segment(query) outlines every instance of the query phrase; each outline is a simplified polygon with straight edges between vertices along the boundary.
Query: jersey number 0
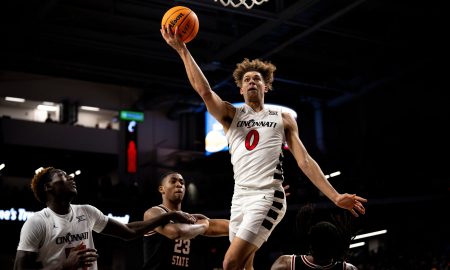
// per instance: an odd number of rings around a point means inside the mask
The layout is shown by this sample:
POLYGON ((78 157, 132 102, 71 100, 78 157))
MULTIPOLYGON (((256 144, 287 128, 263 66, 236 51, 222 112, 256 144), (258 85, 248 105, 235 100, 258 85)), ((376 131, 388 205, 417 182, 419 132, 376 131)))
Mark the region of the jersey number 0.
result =
POLYGON ((258 145, 259 141, 259 134, 257 130, 250 130, 246 136, 245 141, 245 145, 246 149, 250 151, 252 150, 258 145))

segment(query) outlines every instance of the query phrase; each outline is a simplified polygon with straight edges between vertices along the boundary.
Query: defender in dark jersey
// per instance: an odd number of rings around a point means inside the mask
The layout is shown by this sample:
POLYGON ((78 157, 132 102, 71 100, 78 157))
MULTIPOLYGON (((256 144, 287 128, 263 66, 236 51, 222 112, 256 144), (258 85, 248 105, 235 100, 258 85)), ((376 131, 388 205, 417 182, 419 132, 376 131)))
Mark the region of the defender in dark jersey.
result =
POLYGON ((271 270, 309 270, 316 269, 339 270, 358 270, 355 266, 345 261, 351 239, 350 220, 343 217, 335 220, 338 226, 328 221, 319 221, 317 222, 312 219, 313 207, 308 204, 300 209, 297 215, 297 232, 303 241, 303 247, 299 250, 307 250, 304 255, 282 255, 272 265, 271 270))
MULTIPOLYGON (((209 219, 203 215, 199 214, 192 214, 197 220, 195 224, 184 224, 171 222, 163 226, 158 227, 144 236, 143 243, 144 262, 143 269, 150 270, 194 269, 197 270, 207 269, 204 260, 206 247, 204 242, 203 236, 228 236, 228 231, 229 221, 225 219, 209 219)), ((162 204, 152 207, 145 212, 144 216, 144 220, 151 219, 169 212, 181 210, 181 204, 185 194, 185 183, 182 175, 176 172, 169 172, 162 177, 160 182, 159 191, 162 196, 162 204)))

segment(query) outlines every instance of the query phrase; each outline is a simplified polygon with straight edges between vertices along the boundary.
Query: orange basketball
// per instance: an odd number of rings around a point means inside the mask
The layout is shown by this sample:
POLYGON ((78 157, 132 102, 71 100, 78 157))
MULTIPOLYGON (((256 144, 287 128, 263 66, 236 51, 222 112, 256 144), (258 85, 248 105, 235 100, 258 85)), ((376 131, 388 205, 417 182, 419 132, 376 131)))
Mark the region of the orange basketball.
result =
POLYGON ((199 21, 197 16, 190 8, 183 6, 176 6, 169 9, 164 15, 161 22, 161 27, 164 28, 168 25, 172 33, 174 33, 176 27, 178 26, 178 34, 180 38, 184 43, 188 43, 190 41, 197 35, 199 28, 199 21))

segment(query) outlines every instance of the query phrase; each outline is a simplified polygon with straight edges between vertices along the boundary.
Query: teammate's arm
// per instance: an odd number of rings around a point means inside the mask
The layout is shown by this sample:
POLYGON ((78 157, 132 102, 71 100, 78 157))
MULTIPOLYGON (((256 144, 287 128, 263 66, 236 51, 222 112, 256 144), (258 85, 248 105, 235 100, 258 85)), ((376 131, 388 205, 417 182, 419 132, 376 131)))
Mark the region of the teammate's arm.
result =
POLYGON ((41 269, 42 265, 41 264, 37 262, 38 254, 35 252, 25 251, 21 250, 17 250, 14 265, 14 270, 33 269, 41 269))
POLYGON ((162 213, 149 217, 143 221, 138 221, 125 224, 110 218, 106 226, 101 233, 120 238, 124 240, 130 240, 143 235, 147 232, 153 230, 158 227, 163 226, 168 223, 172 220, 176 220, 180 222, 190 223, 194 222, 193 221, 192 217, 186 213, 179 211, 175 211, 167 213, 162 213))
POLYGON ((38 253, 34 252, 19 250, 17 251, 13 270, 27 270, 31 269, 50 270, 70 270, 83 266, 87 267, 92 266, 97 259, 98 255, 95 249, 89 248, 83 248, 82 243, 80 245, 74 248, 70 251, 66 260, 57 265, 48 266, 44 268, 40 262, 38 262, 38 253))
MULTIPOLYGON (((206 219, 200 219, 194 224, 176 223, 170 222, 166 224, 157 227, 153 229, 155 231, 173 240, 178 239, 191 239, 201 234, 205 233, 209 225, 209 221, 206 219)), ((144 214, 144 221, 165 214, 163 210, 158 208, 149 208, 144 214)))

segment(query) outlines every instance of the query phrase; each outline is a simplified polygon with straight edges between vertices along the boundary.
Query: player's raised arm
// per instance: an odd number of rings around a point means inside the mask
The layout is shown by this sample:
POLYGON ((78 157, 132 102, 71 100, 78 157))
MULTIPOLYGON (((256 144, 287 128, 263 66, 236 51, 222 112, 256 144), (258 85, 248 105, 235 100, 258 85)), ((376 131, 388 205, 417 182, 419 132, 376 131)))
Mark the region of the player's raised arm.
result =
POLYGON ((222 100, 211 88, 208 81, 183 41, 178 38, 177 34, 178 28, 172 34, 169 28, 161 28, 161 33, 166 42, 174 49, 178 52, 184 64, 187 75, 191 84, 194 89, 200 96, 203 100, 209 112, 215 118, 223 125, 225 130, 227 130, 235 112, 235 108, 229 103, 222 100))

